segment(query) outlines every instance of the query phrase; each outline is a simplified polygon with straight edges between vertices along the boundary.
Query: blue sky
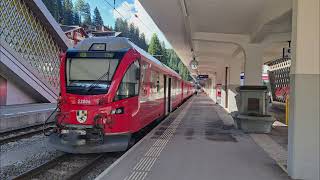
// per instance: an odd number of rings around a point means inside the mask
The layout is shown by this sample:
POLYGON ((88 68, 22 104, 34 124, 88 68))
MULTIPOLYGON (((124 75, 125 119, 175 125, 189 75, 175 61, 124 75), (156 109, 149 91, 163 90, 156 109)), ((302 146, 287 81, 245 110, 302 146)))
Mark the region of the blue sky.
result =
MULTIPOLYGON (((113 10, 113 6, 114 0, 84 0, 89 3, 93 14, 94 7, 98 7, 102 17, 105 25, 109 25, 114 26, 115 20, 116 18, 121 17, 122 19, 126 19, 129 23, 132 23, 140 29, 140 32, 144 32, 148 41, 150 40, 153 33, 157 34, 160 40, 165 42, 167 48, 171 48, 170 42, 168 42, 163 34, 156 25, 148 14, 144 9, 138 0, 116 0, 115 7, 120 13, 113 10), (135 14, 140 18, 137 18, 134 16, 135 14), (112 6, 108 5, 108 1, 112 6)), ((73 0, 74 4, 77 0, 73 0)))

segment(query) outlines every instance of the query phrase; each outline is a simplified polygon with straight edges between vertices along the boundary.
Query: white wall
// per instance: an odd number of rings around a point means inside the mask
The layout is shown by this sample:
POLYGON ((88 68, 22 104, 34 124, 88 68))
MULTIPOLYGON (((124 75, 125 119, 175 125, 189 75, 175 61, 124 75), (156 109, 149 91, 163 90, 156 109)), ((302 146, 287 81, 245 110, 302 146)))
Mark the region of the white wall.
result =
POLYGON ((13 82, 9 80, 7 82, 7 96, 6 105, 22 104, 35 103, 36 103, 36 100, 31 97, 31 96, 24 92, 24 90, 19 87, 13 82))

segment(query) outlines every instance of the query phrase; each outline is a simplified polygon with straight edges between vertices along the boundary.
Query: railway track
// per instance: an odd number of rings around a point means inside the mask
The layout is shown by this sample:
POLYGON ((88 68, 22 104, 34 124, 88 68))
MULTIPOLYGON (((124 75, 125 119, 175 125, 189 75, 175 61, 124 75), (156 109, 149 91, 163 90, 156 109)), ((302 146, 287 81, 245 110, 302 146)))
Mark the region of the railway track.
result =
POLYGON ((41 179, 69 180, 74 179, 80 179, 90 171, 98 163, 104 158, 106 157, 106 154, 68 154, 68 153, 60 156, 37 167, 18 176, 12 179, 15 180, 23 180, 30 179, 34 180, 41 179))
POLYGON ((0 145, 2 145, 6 143, 15 141, 20 139, 25 138, 32 136, 36 134, 40 134, 41 133, 45 130, 46 132, 54 127, 54 122, 51 123, 48 123, 44 130, 43 125, 43 124, 36 125, 23 128, 10 131, 0 133, 0 145))

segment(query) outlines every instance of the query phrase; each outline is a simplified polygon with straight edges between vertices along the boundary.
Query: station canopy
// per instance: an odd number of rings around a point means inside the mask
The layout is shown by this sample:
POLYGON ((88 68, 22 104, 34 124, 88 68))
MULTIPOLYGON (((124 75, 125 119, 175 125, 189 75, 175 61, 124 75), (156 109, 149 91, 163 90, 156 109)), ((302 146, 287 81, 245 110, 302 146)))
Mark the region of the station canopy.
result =
POLYGON ((264 62, 269 61, 282 55, 282 48, 288 46, 288 42, 291 38, 292 0, 286 0, 222 0, 139 0, 142 5, 166 37, 185 64, 189 67, 193 74, 213 74, 220 68, 226 66, 230 59, 238 59, 243 61, 244 55, 241 43, 265 43, 264 54, 264 62), (197 70, 191 70, 190 63, 195 58, 199 63, 197 70))

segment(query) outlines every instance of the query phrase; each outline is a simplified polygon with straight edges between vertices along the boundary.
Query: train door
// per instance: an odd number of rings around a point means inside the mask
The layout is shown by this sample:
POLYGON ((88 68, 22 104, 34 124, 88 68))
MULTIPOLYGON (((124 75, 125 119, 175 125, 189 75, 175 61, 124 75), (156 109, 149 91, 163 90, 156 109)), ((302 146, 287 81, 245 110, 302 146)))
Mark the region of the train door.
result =
POLYGON ((168 113, 167 108, 168 110, 167 106, 167 104, 168 98, 167 100, 168 96, 167 83, 167 76, 166 75, 162 75, 164 76, 164 114, 167 115, 168 113))
POLYGON ((167 88, 167 93, 168 91, 167 95, 168 99, 167 97, 167 111, 168 113, 172 111, 172 106, 171 91, 172 93, 171 89, 172 91, 171 87, 172 89, 171 84, 171 79, 172 78, 168 77, 167 88))
POLYGON ((171 105, 172 107, 171 102, 171 78, 167 77, 169 76, 164 75, 164 100, 165 98, 164 102, 164 106, 165 114, 166 116, 170 111, 171 113, 171 105))
POLYGON ((150 118, 150 110, 153 108, 150 108, 150 78, 150 70, 146 67, 150 66, 146 63, 142 62, 141 75, 140 96, 140 100, 139 98, 140 104, 140 119, 141 127, 144 127, 150 118))

